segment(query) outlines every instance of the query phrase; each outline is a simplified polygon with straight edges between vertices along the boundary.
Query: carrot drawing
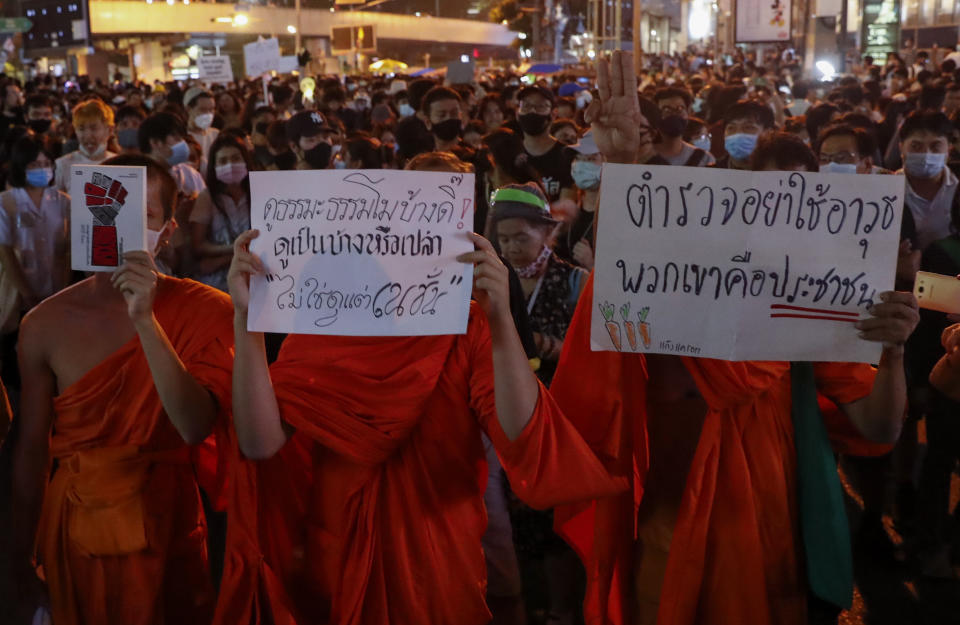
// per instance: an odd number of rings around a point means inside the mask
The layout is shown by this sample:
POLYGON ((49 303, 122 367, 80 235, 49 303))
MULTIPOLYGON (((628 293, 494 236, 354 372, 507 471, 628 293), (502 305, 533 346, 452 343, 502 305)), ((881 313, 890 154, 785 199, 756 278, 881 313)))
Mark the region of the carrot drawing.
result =
POLYGON ((649 349, 651 345, 650 324, 645 321, 649 313, 650 307, 644 307, 638 314, 640 334, 645 348, 649 349))
POLYGON ((623 319, 623 324, 626 330, 627 338, 631 348, 633 351, 637 351, 637 341, 634 323, 628 320, 630 312, 631 303, 625 303, 619 310, 620 314, 623 319))
POLYGON ((617 351, 622 351, 621 331, 619 325, 613 321, 615 310, 615 306, 607 301, 602 304, 599 304, 599 308, 606 322, 606 327, 613 344, 617 351))

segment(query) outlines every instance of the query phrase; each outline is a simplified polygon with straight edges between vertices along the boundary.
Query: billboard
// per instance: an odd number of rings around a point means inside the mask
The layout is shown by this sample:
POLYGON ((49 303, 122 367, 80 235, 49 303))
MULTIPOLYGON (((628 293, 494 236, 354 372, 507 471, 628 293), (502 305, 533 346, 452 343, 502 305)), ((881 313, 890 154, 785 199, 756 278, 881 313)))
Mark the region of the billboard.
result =
POLYGON ((873 57, 881 62, 885 59, 888 52, 897 52, 899 48, 900 20, 900 0, 863 0, 863 13, 861 23, 861 31, 862 53, 873 57))
POLYGON ((27 0, 21 3, 23 16, 32 21, 32 28, 24 33, 23 46, 29 49, 87 45, 88 31, 86 16, 86 0, 27 0))
POLYGON ((735 0, 736 43, 752 43, 789 41, 791 37, 792 0, 735 0))

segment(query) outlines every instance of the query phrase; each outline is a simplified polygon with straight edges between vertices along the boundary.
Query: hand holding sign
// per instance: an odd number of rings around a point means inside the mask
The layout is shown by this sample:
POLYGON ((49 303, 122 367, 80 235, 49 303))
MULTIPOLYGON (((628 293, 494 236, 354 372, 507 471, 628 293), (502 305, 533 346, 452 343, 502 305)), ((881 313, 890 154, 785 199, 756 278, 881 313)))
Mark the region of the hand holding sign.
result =
POLYGON ((154 262, 152 255, 144 251, 132 251, 124 254, 124 262, 117 270, 111 278, 111 282, 115 288, 121 292, 127 304, 129 317, 135 323, 150 319, 152 315, 159 273, 154 262))
POLYGON ((463 254, 457 257, 457 261, 474 265, 474 282, 473 297, 480 305, 489 318, 504 318, 510 316, 509 284, 509 274, 507 269, 488 240, 478 234, 470 232, 468 236, 476 247, 476 251, 463 254))
POLYGON ((259 236, 259 230, 247 230, 237 238, 234 244, 234 252, 228 274, 228 288, 236 311, 243 314, 248 312, 250 298, 250 275, 261 275, 265 273, 262 263, 259 258, 250 251, 250 242, 259 236))
POLYGON ((907 340, 916 328, 919 321, 919 308, 917 300, 912 293, 887 291, 880 294, 881 303, 872 306, 869 310, 871 317, 858 322, 854 325, 859 331, 859 337, 864 340, 883 343, 884 347, 902 350, 907 340))
POLYGON ((614 51, 611 61, 603 59, 598 62, 598 80, 599 98, 591 102, 585 113, 585 119, 590 125, 598 147, 608 162, 625 163, 634 163, 640 144, 640 128, 643 117, 640 112, 637 91, 637 81, 633 66, 633 55, 627 52, 614 51))

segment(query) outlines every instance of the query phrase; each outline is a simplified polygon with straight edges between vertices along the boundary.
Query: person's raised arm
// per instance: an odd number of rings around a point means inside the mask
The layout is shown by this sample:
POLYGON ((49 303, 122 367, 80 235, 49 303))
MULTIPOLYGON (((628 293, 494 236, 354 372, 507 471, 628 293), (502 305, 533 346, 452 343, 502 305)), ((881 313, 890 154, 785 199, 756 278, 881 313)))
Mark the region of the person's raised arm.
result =
POLYGON ((619 163, 635 163, 640 145, 640 129, 642 118, 639 106, 636 76, 633 67, 633 56, 630 52, 614 51, 610 60, 602 59, 598 60, 598 85, 599 97, 592 102, 585 112, 585 120, 590 123, 597 146, 608 162, 619 163))
POLYGON ((539 398, 539 386, 517 332, 510 309, 509 286, 509 274, 506 267, 500 260, 490 242, 478 234, 467 233, 477 250, 458 256, 457 261, 474 264, 474 297, 487 315, 490 329, 494 375, 495 405, 500 426, 511 441, 519 437, 532 416, 539 398))
POLYGON ((294 430, 282 421, 268 366, 263 333, 249 332, 247 327, 250 296, 249 285, 250 275, 265 273, 260 260, 249 249, 250 242, 260 234, 258 230, 250 230, 238 237, 234 245, 234 253, 228 276, 229 288, 234 307, 235 352, 232 389, 234 426, 237 434, 239 447, 245 456, 254 460, 268 458, 278 453, 294 430))
POLYGON ((881 301, 870 309, 871 317, 855 324, 863 340, 883 343, 883 349, 878 371, 869 395, 857 401, 840 406, 864 437, 872 441, 884 443, 894 443, 899 436, 907 400, 904 370, 904 345, 919 322, 918 302, 911 293, 890 291, 880 294, 881 301))
POLYGON ((217 404, 212 393, 201 385, 188 371, 155 316, 153 310, 159 273, 150 254, 142 251, 124 253, 124 262, 111 278, 114 287, 121 292, 127 304, 128 314, 135 328, 151 372, 155 387, 165 411, 185 442, 192 445, 201 443, 212 431, 217 412, 217 404))
POLYGON ((32 566, 32 557, 49 468, 49 440, 54 414, 53 401, 57 391, 55 377, 47 362, 43 342, 44 332, 34 316, 28 315, 21 325, 18 350, 22 388, 18 421, 18 434, 13 446, 12 536, 14 577, 19 585, 18 596, 21 611, 28 616, 44 602, 42 586, 32 566))
POLYGON ((932 386, 955 401, 960 401, 960 324, 954 324, 945 329, 941 336, 941 342, 945 350, 945 354, 936 364, 930 373, 929 380, 932 386))

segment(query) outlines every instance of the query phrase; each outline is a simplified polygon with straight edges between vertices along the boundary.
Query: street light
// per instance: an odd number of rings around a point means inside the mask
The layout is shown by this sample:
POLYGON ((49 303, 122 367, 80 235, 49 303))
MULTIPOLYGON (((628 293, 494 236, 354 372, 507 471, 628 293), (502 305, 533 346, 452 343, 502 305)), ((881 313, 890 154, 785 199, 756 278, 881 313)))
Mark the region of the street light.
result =
POLYGON ((287 32, 290 34, 296 34, 297 32, 297 28, 293 25, 288 25, 287 28, 287 32))

